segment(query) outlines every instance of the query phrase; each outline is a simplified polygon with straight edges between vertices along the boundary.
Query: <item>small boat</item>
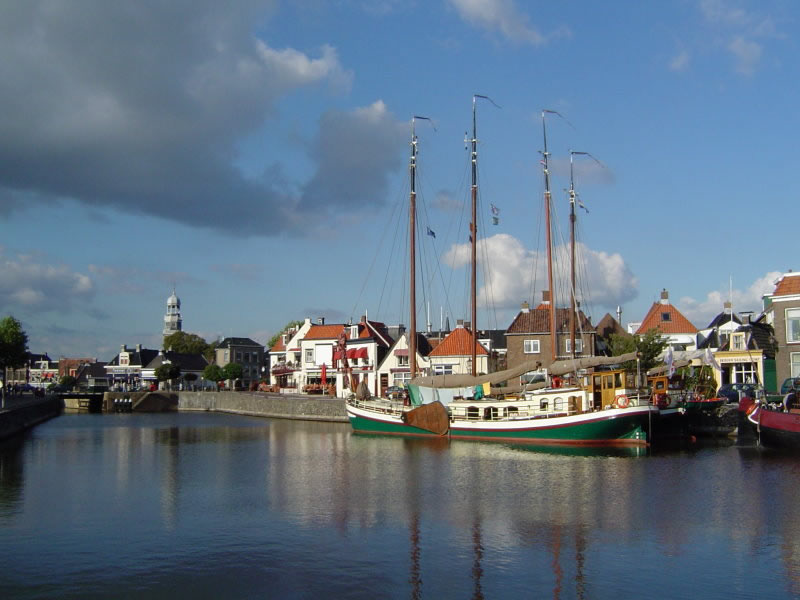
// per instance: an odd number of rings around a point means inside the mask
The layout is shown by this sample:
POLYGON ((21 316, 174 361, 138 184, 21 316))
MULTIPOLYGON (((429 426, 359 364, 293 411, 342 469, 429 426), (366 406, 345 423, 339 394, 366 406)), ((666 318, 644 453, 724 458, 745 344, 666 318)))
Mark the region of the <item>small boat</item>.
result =
MULTIPOLYGON (((538 369, 538 362, 530 361, 509 370, 481 375, 475 373, 475 336, 473 327, 472 374, 415 377, 407 384, 409 403, 356 394, 347 400, 346 408, 351 425, 356 433, 425 436, 448 436, 452 438, 522 442, 539 444, 618 446, 647 446, 653 421, 658 418, 658 408, 651 404, 649 394, 639 394, 633 375, 623 370, 587 371, 636 359, 635 353, 616 357, 573 357, 552 363, 548 370, 549 381, 523 387, 518 383, 520 375, 538 369)), ((416 340, 414 288, 414 255, 416 143, 412 120, 411 190, 410 205, 411 256, 410 297, 411 314, 409 340, 416 340)), ((473 220, 470 229, 473 247, 472 282, 472 323, 476 323, 475 310, 475 230, 476 164, 475 101, 476 95, 473 99, 472 180, 473 220)), ((550 194, 547 164, 548 156, 545 136, 544 164, 545 180, 545 200, 549 209, 550 194)), ((409 346, 410 373, 415 374, 415 347, 409 346)))
POLYGON ((783 403, 769 403, 744 397, 740 402, 739 410, 745 414, 747 419, 752 425, 759 444, 767 447, 778 448, 800 448, 800 408, 795 395, 791 394, 783 403))

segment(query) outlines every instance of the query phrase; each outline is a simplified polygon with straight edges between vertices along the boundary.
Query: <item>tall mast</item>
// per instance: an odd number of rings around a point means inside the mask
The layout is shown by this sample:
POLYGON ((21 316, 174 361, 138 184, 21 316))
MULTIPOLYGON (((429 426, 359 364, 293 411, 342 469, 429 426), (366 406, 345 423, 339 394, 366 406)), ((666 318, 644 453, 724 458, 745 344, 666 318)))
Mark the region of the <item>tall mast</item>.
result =
POLYGON ((571 274, 570 295, 571 300, 570 311, 570 327, 571 355, 574 360, 576 352, 576 300, 575 296, 576 284, 575 251, 575 223, 576 219, 575 208, 574 173, 573 167, 574 163, 573 159, 575 152, 570 151, 570 186, 569 191, 570 213, 570 270, 571 274))
POLYGON ((416 201, 416 173, 417 139, 415 132, 415 119, 432 120, 428 118, 414 115, 411 122, 411 153, 409 169, 410 177, 409 222, 409 263, 410 269, 409 276, 410 280, 409 293, 410 313, 408 345, 410 378, 414 378, 417 372, 416 355, 417 351, 416 302, 416 201))
POLYGON ((543 141, 544 145, 542 153, 543 157, 542 161, 545 187, 544 193, 546 238, 547 252, 548 284, 550 297, 549 307, 550 313, 551 354, 553 363, 557 360, 558 341, 556 334, 555 318, 556 314, 555 303, 555 296, 553 282, 552 251, 551 228, 551 200, 550 183, 548 163, 549 159, 549 154, 547 148, 546 125, 545 114, 554 112, 543 108, 542 115, 543 141))
POLYGON ((472 175, 471 196, 471 218, 470 229, 471 251, 471 288, 470 292, 471 308, 471 375, 476 377, 477 371, 477 290, 477 171, 477 142, 476 119, 476 100, 480 98, 487 100, 499 108, 493 100, 487 96, 474 93, 472 102, 473 108, 472 114, 473 130, 471 142, 471 171, 472 175))
POLYGON ((471 286, 470 290, 471 310, 471 328, 472 332, 471 345, 471 375, 476 377, 477 371, 476 367, 477 317, 476 270, 477 256, 477 144, 476 119, 476 96, 473 95, 473 133, 471 143, 471 172, 472 176, 471 195, 471 219, 470 230, 471 252, 471 286))

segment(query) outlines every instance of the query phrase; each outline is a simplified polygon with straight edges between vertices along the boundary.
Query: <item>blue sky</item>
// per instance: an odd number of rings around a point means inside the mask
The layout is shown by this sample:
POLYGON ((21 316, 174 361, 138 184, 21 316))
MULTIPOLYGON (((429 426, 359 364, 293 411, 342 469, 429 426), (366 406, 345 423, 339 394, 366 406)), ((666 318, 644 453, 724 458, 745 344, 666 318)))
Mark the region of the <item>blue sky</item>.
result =
POLYGON ((507 327, 523 300, 538 302, 543 288, 541 110, 551 108, 547 123, 558 246, 566 239, 569 150, 590 152, 600 163, 577 155, 573 181, 588 212, 578 211, 583 305, 595 322, 621 305, 624 323, 641 320, 664 287, 677 307, 698 327, 704 327, 732 294, 734 310, 756 310, 778 274, 795 267, 791 218, 800 186, 790 170, 797 162, 798 22, 800 8, 795 1, 676 0, 671 2, 523 2, 511 0, 294 0, 136 2, 32 0, 0 6, 0 307, 23 322, 32 352, 110 360, 122 343, 158 347, 166 300, 174 287, 181 298, 184 330, 206 337, 245 336, 264 342, 290 320, 323 316, 336 323, 364 314, 389 323, 406 322, 404 264, 391 216, 406 209, 410 121, 414 114, 434 118, 435 128, 418 120, 421 226, 437 233, 423 238, 424 277, 442 285, 425 293, 435 328, 445 312, 452 320, 469 317, 464 299, 469 183, 463 133, 472 128, 472 94, 488 95, 500 107, 478 100, 481 291, 480 327, 507 327), (491 224, 491 204, 501 211, 498 225, 491 224))

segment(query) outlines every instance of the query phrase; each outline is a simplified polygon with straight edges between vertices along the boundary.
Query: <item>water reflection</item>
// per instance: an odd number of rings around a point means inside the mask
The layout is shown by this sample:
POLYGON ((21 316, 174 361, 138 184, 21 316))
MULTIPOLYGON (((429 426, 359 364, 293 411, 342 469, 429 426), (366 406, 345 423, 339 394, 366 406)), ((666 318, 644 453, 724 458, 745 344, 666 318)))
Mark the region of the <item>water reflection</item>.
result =
POLYGON ((45 579, 49 596, 102 597, 136 580, 141 597, 167 597, 178 580, 198 589, 197 597, 271 595, 276 597, 509 598, 615 598, 637 589, 652 597, 783 597, 800 595, 800 511, 795 498, 800 480, 800 465, 791 456, 728 443, 698 444, 634 455, 605 448, 571 454, 527 445, 352 435, 348 425, 201 415, 62 417, 41 426, 14 448, 0 448, 0 554, 11 557, 9 582, 0 584, 2 597, 19 596, 41 576, 34 564, 55 564, 45 579), (148 561, 139 572, 130 570, 143 556, 148 561))

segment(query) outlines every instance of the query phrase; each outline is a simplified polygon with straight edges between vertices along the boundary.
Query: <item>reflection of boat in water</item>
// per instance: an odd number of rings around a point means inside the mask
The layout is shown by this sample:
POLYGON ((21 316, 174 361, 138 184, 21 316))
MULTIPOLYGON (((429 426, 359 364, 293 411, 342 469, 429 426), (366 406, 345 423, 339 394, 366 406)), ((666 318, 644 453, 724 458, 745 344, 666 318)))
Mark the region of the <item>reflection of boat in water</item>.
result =
MULTIPOLYGON (((384 434, 428 436, 448 436, 452 438, 527 442, 543 444, 612 445, 646 445, 652 421, 658 417, 658 409, 650 404, 650 395, 639 395, 634 377, 622 370, 593 372, 561 382, 560 377, 583 370, 618 364, 636 358, 634 354, 618 357, 576 357, 552 363, 548 371, 550 385, 543 388, 541 384, 516 391, 507 390, 507 384, 538 367, 538 361, 529 361, 512 369, 486 375, 476 375, 475 349, 477 345, 474 329, 470 334, 472 349, 472 375, 442 375, 431 377, 415 377, 408 386, 411 405, 357 394, 345 404, 354 431, 384 434)), ((410 282, 411 310, 409 339, 412 344, 415 339, 414 259, 416 143, 412 119, 410 220, 411 270, 410 282)), ((473 251, 472 315, 475 323, 475 223, 477 140, 475 129, 475 98, 473 98, 472 181, 473 219, 470 228, 473 251)), ((548 153, 545 134, 544 164, 547 230, 550 230, 548 153)), ((416 351, 410 344, 409 359, 411 375, 416 374, 416 351)), ((551 302, 551 338, 555 337, 554 303, 551 302)))

